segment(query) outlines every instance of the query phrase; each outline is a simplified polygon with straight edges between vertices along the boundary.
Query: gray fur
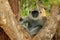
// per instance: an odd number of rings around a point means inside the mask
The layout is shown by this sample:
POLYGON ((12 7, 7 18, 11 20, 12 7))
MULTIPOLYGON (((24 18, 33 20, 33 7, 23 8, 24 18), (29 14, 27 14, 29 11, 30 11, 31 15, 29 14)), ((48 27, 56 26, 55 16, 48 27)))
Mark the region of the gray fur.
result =
POLYGON ((41 29, 45 22, 45 20, 41 19, 44 17, 41 18, 39 17, 40 15, 36 18, 32 17, 30 13, 27 17, 27 18, 24 19, 21 23, 21 24, 25 29, 26 27, 26 29, 32 37, 33 35, 37 34, 37 32, 41 29), (30 23, 30 27, 29 25, 25 25, 26 22, 29 22, 30 23))

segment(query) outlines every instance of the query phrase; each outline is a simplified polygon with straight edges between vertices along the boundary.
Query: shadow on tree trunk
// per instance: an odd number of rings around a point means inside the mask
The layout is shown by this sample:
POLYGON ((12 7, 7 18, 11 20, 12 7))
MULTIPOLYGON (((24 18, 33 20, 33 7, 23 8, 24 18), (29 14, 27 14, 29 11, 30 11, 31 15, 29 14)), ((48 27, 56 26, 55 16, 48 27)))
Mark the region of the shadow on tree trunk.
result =
POLYGON ((0 28, 0 40, 10 40, 10 39, 1 27, 0 28))

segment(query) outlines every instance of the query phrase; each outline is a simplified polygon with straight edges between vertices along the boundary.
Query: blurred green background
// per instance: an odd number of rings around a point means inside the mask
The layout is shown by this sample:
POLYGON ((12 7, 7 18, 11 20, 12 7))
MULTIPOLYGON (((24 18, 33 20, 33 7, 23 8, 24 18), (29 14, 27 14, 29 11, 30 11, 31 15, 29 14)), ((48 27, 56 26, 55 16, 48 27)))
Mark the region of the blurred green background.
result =
MULTIPOLYGON (((22 17, 26 17, 28 15, 29 11, 37 7, 35 6, 37 5, 36 2, 38 0, 22 0, 22 17)), ((58 6, 60 5, 60 3, 59 5, 60 0, 41 0, 42 6, 43 4, 46 10, 46 16, 49 16, 49 12, 52 4, 54 4, 58 6)))

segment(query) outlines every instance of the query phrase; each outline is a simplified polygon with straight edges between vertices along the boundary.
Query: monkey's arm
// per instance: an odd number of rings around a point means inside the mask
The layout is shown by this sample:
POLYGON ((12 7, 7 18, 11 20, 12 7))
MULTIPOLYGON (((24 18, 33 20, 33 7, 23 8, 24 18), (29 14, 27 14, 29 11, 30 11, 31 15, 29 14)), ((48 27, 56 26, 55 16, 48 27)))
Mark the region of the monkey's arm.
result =
POLYGON ((27 18, 25 19, 24 19, 20 22, 21 26, 27 30, 29 33, 28 25, 25 25, 28 23, 29 19, 27 18))

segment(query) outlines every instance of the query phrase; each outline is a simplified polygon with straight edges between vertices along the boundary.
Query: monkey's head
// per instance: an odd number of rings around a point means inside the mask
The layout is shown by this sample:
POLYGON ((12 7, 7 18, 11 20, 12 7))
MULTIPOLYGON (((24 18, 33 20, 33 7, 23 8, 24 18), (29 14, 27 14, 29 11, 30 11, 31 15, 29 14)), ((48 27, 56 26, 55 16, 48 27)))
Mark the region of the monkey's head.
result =
POLYGON ((46 17, 46 13, 44 9, 40 9, 42 10, 34 10, 29 12, 29 15, 30 19, 36 20, 40 19, 38 20, 43 19, 46 17))
POLYGON ((38 20, 40 18, 40 14, 38 10, 32 10, 34 11, 30 11, 29 16, 30 19, 34 20, 38 20))

